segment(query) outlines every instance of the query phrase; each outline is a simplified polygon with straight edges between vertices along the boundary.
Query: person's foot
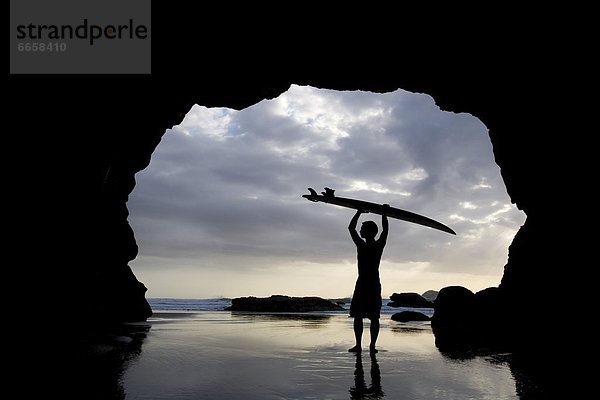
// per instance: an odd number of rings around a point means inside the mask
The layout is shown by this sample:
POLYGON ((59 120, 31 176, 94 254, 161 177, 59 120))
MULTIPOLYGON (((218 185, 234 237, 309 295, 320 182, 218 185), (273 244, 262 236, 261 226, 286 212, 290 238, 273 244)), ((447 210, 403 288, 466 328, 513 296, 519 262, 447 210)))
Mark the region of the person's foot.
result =
POLYGON ((375 345, 370 345, 369 350, 369 351, 371 354, 375 354, 379 352, 378 351, 375 347, 375 345))
POLYGON ((356 353, 360 353, 362 349, 360 348, 362 347, 357 345, 353 347, 348 350, 350 352, 356 353))

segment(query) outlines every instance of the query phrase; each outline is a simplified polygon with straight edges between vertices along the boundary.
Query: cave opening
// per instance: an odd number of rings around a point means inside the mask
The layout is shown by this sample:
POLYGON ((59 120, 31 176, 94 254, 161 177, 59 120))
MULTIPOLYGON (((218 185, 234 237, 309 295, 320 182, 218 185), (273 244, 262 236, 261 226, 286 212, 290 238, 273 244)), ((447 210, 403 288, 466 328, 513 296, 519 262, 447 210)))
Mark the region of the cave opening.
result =
MULTIPOLYGON (((399 87, 431 94, 443 110, 471 112, 489 127, 495 157, 512 201, 528 214, 527 221, 511 245, 512 260, 503 277, 510 299, 507 309, 518 303, 528 309, 510 314, 510 325, 521 353, 532 354, 539 374, 551 369, 551 378, 576 364, 556 361, 556 344, 563 343, 559 351, 576 354, 567 343, 583 343, 565 340, 565 329, 556 329, 556 318, 567 314, 564 305, 579 297, 578 286, 570 281, 581 280, 581 274, 571 274, 575 266, 567 256, 576 250, 562 241, 566 232, 557 229, 554 211, 563 203, 548 199, 571 199, 572 182, 558 186, 551 166, 564 166, 554 150, 575 143, 579 135, 570 128, 566 137, 547 135, 579 112, 571 114, 573 81, 565 78, 580 77, 565 70, 556 58, 572 59, 572 52, 563 53, 553 40, 531 52, 530 32, 541 37, 527 19, 527 33, 516 28, 514 36, 501 35, 489 18, 481 19, 495 39, 478 29, 467 28, 463 37, 454 41, 450 36, 460 24, 448 18, 454 27, 426 36, 435 39, 424 44, 412 33, 399 43, 397 13, 389 13, 388 24, 375 19, 378 28, 385 27, 394 35, 380 35, 380 30, 355 30, 368 45, 357 46, 357 40, 316 41, 300 48, 317 55, 318 62, 298 63, 298 53, 281 53, 266 45, 260 54, 251 54, 255 75, 239 62, 252 43, 262 43, 250 29, 244 32, 244 40, 203 41, 206 58, 198 62, 182 59, 183 50, 198 49, 198 44, 180 38, 214 37, 213 24, 180 23, 182 16, 194 21, 199 15, 177 7, 178 14, 154 12, 157 30, 161 21, 170 21, 169 30, 162 27, 163 45, 153 48, 153 77, 8 76, 11 99, 8 112, 17 132, 26 131, 28 135, 7 135, 10 144, 18 136, 17 147, 7 146, 24 154, 39 176, 19 179, 18 192, 28 211, 17 214, 19 218, 30 216, 22 226, 39 228, 38 234, 22 242, 22 253, 38 255, 33 276, 27 268, 28 280, 44 288, 40 293, 59 295, 60 302, 67 306, 56 323, 55 307, 47 307, 48 323, 71 345, 73 334, 81 332, 80 321, 142 320, 148 317, 142 303, 144 289, 127 268, 137 252, 133 233, 127 223, 126 199, 133 187, 133 175, 144 167, 163 130, 178 123, 192 104, 243 108, 262 98, 274 98, 292 82, 339 89, 386 91, 399 87), (43 108, 31 93, 52 93, 57 101, 43 102, 43 108), (182 29, 196 30, 192 35, 182 35, 182 29), (111 93, 110 102, 98 93, 111 93)), ((149 295, 155 295, 155 281, 141 263, 149 249, 138 226, 134 226, 141 249, 140 257, 131 263, 140 279, 149 285, 149 295)), ((48 371, 56 370, 55 360, 64 357, 65 346, 52 346, 61 357, 34 357, 40 362, 47 360, 48 371)), ((305 37, 306 19, 298 30, 284 18, 285 30, 305 37)), ((507 248, 496 267, 500 274, 507 248)), ((38 337, 38 328, 24 332, 38 337)), ((546 382, 566 382, 563 376, 546 382)), ((145 186, 140 182, 132 198, 145 186)), ((154 44, 159 43, 158 29, 154 44)))
POLYGON ((397 89, 391 92, 337 91, 296 85, 272 100, 264 100, 242 110, 193 106, 180 124, 166 131, 148 167, 136 175, 137 185, 129 199, 130 219, 141 252, 132 264, 136 274, 150 288, 147 297, 198 298, 273 294, 308 295, 335 298, 349 296, 355 277, 353 251, 345 228, 353 212, 331 207, 316 207, 300 197, 307 187, 333 187, 340 193, 429 215, 454 227, 459 236, 450 238, 429 229, 402 222, 393 222, 381 272, 384 293, 435 290, 451 285, 463 285, 474 291, 499 284, 509 245, 525 216, 511 204, 494 158, 486 126, 471 114, 442 111, 431 96, 397 89))

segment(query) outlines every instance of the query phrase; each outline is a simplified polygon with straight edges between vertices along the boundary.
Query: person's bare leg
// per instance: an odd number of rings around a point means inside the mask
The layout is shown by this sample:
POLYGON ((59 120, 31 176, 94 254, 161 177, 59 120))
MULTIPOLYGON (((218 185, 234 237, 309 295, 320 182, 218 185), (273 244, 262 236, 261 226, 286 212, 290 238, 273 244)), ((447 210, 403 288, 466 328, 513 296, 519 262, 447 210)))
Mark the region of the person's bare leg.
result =
POLYGON ((370 344, 369 349, 371 353, 377 353, 376 344, 380 328, 379 318, 375 318, 371 320, 370 325, 370 334, 371 340, 370 344))
POLYGON ((362 318, 354 318, 354 324, 353 324, 356 343, 356 344, 353 348, 349 349, 349 352, 361 352, 361 342, 363 330, 363 323, 362 318))

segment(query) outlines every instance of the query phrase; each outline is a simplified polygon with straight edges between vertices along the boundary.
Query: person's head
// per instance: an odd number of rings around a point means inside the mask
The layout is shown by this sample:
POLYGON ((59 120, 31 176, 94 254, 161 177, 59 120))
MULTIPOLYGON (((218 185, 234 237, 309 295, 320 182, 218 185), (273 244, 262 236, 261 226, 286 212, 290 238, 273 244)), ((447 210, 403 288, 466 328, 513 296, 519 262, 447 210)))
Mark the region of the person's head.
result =
POLYGON ((374 239, 377 234, 378 230, 378 228, 377 224, 373 221, 365 221, 362 225, 360 231, 360 236, 365 239, 374 239))

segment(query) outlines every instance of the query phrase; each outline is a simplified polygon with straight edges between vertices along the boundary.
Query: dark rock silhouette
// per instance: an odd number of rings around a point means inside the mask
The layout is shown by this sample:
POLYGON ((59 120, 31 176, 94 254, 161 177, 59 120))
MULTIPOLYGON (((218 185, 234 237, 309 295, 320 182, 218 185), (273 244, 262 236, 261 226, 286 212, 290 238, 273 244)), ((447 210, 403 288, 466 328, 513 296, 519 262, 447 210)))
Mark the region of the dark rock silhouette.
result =
POLYGON ((434 303, 434 315, 432 319, 432 324, 458 324, 467 323, 473 317, 474 301, 475 294, 471 291, 461 286, 450 286, 441 289, 434 303))
POLYGON ((422 296, 416 293, 408 293, 393 293, 390 297, 391 302, 388 303, 388 306, 395 307, 400 307, 423 308, 433 308, 433 303, 426 299, 422 296))
POLYGON ((479 336, 493 346, 503 348, 509 348, 513 346, 516 338, 512 336, 517 333, 510 327, 516 318, 523 319, 531 317, 530 313, 526 313, 519 311, 519 307, 515 308, 507 307, 508 302, 506 291, 496 287, 490 287, 475 293, 473 306, 474 320, 478 324, 479 336))
POLYGON ((430 318, 426 315, 422 313, 413 311, 401 311, 403 312, 396 313, 391 316, 391 319, 395 321, 401 322, 420 321, 430 321, 430 318))
POLYGON ((439 292, 435 290, 428 290, 421 295, 427 300, 433 302, 437 297, 439 292))
POLYGON ((474 311, 474 302, 475 294, 466 288, 459 286, 449 286, 441 289, 434 304, 434 314, 431 320, 431 324, 436 340, 436 346, 442 351, 446 351, 449 349, 457 348, 461 350, 469 346, 476 336, 475 330, 477 326, 474 311))
POLYGON ((488 288, 475 293, 463 287, 457 286, 442 288, 435 302, 434 313, 432 320, 432 328, 436 338, 436 343, 441 350, 458 346, 462 348, 466 346, 475 349, 482 347, 495 349, 500 351, 513 350, 517 339, 512 325, 517 317, 523 314, 517 309, 506 308, 507 300, 507 293, 502 289, 494 287, 488 288))
POLYGON ((440 350, 447 350, 456 347, 463 349, 468 346, 474 350, 481 347, 491 348, 502 351, 514 349, 515 341, 513 324, 515 316, 522 314, 516 309, 506 308, 506 293, 501 289, 492 287, 480 291, 475 294, 466 288, 457 286, 442 288, 435 302, 434 313, 432 320, 432 328, 436 338, 436 343, 440 350))
POLYGON ((292 297, 280 295, 274 295, 267 298, 247 297, 236 298, 232 299, 232 305, 225 309, 229 311, 271 312, 303 312, 326 311, 342 311, 345 309, 337 304, 328 300, 318 297, 292 297))

